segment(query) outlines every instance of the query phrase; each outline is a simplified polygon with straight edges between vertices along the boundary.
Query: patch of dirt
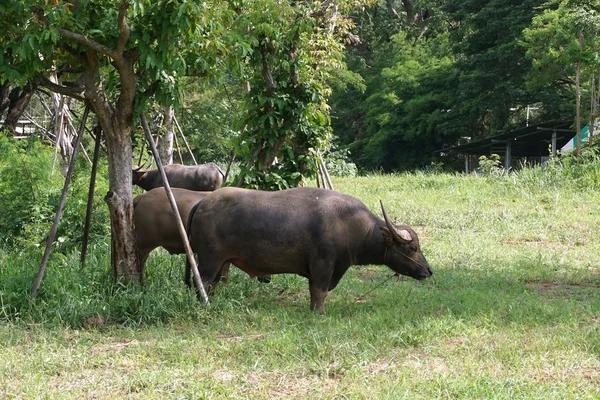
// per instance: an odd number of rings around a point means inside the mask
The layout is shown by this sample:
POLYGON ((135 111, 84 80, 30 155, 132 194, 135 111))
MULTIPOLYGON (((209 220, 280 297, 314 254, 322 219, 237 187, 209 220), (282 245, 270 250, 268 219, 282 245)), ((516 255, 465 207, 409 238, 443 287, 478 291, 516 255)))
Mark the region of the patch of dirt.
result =
POLYGON ((232 343, 237 343, 242 342, 246 340, 253 340, 264 339, 265 336, 262 334, 252 334, 254 335, 234 336, 217 336, 217 339, 227 342, 232 343))
POLYGON ((136 340, 127 340, 127 341, 105 344, 97 344, 91 347, 90 350, 93 353, 105 353, 111 351, 119 351, 129 346, 135 345, 139 345, 141 343, 136 340))
POLYGON ((87 330, 90 329, 96 329, 104 326, 105 324, 105 320, 103 316, 101 315, 95 315, 89 317, 82 323, 82 327, 87 330))
POLYGON ((223 383, 228 384, 234 381, 241 393, 246 398, 290 399, 298 399, 315 398, 319 394, 329 392, 333 386, 335 379, 323 379, 323 376, 300 374, 288 374, 277 372, 256 372, 238 373, 226 370, 214 371, 210 374, 212 378, 223 383))
POLYGON ((369 280, 373 280, 382 273, 381 272, 380 270, 368 269, 362 269, 358 272, 357 277, 364 281, 369 280))
POLYGON ((592 282, 580 282, 576 283, 558 282, 527 282, 526 285, 528 289, 539 292, 544 297, 552 299, 569 299, 582 301, 587 300, 593 295, 592 290, 597 290, 600 286, 598 283, 592 282))
POLYGON ((280 304, 284 304, 289 302, 293 299, 304 298, 308 301, 310 300, 310 293, 308 289, 286 289, 278 291, 279 301, 280 304))
POLYGON ((551 246, 555 248, 558 247, 568 247, 560 242, 548 240, 544 240, 528 238, 517 238, 513 239, 503 240, 502 244, 517 246, 515 245, 530 245, 539 247, 540 246, 551 246))

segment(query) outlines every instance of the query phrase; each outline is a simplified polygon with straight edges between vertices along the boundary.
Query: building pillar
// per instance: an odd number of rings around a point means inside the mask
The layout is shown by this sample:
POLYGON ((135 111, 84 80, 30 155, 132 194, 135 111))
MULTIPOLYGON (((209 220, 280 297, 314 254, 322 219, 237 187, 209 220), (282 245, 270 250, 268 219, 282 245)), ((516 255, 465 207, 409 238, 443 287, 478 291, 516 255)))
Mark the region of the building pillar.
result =
POLYGON ((510 169, 512 161, 511 147, 511 143, 509 140, 506 144, 505 161, 504 169, 508 171, 510 169))
POLYGON ((465 154, 465 174, 467 174, 468 175, 470 171, 469 172, 470 162, 470 154, 466 153, 465 154))

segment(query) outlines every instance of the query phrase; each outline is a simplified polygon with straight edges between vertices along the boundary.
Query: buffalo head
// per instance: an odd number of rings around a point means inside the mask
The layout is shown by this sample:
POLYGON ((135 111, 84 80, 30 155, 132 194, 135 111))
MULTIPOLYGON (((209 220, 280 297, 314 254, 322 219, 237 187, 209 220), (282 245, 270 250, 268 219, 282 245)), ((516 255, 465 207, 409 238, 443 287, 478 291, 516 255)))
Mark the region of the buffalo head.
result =
POLYGON ((380 227, 386 246, 385 263, 396 272, 419 280, 430 277, 433 273, 421 250, 418 237, 414 230, 408 226, 403 225, 399 226, 395 226, 390 219, 382 202, 380 202, 386 225, 380 227))

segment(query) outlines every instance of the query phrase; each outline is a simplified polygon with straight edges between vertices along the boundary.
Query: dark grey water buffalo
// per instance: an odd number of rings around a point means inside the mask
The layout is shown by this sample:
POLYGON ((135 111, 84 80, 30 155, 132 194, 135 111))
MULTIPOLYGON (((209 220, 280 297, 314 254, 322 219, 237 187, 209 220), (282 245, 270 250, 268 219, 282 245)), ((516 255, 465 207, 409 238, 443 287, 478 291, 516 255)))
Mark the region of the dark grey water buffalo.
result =
MULTIPOLYGON (((216 164, 210 163, 193 166, 187 166, 179 164, 168 165, 164 167, 170 186, 176 188, 180 188, 197 191, 213 191, 219 188, 223 182, 224 173, 216 164)), ((134 185, 138 185, 145 190, 149 190, 163 186, 162 179, 159 169, 149 169, 138 168, 133 170, 132 180, 134 185)))
POLYGON ((262 276, 267 274, 292 273, 309 278, 310 307, 323 313, 325 297, 329 291, 335 288, 350 265, 385 264, 397 273, 419 279, 430 277, 433 273, 420 248, 417 234, 407 225, 393 225, 382 205, 385 221, 377 217, 358 199, 338 192, 313 188, 300 188, 271 192, 234 188, 222 188, 208 196, 190 213, 188 231, 192 248, 198 257, 198 267, 204 283, 209 287, 217 283, 223 267, 228 261, 252 276, 262 276))
MULTIPOLYGON (((182 254, 186 252, 179 233, 175 217, 164 188, 160 187, 146 192, 135 197, 133 201, 134 207, 134 220, 142 270, 149 253, 157 247, 163 247, 171 254, 182 254)), ((193 206, 212 192, 190 191, 185 189, 173 188, 172 190, 182 220, 185 225, 191 210, 193 206)))

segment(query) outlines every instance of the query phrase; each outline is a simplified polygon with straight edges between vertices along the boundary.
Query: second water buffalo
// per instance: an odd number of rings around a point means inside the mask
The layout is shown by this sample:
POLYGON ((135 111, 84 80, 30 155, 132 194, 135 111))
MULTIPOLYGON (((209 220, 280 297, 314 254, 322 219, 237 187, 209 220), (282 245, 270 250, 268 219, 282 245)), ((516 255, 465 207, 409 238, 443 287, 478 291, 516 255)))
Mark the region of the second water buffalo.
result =
MULTIPOLYGON (((171 188, 180 188, 197 191, 213 191, 219 188, 223 184, 224 173, 216 164, 211 163, 193 166, 189 166, 178 164, 173 164, 164 166, 165 172, 171 188)), ((145 190, 149 190, 163 186, 162 178, 159 169, 148 169, 138 168, 133 170, 132 180, 134 185, 139 186, 145 190)))
MULTIPOLYGON (((171 254, 185 254, 185 248, 178 229, 175 215, 172 209, 164 188, 160 187, 146 192, 135 197, 133 201, 134 207, 134 221, 142 270, 149 253, 157 247, 163 247, 171 254)), ((203 192, 174 188, 172 190, 184 227, 188 219, 191 209, 211 192, 203 192)))
POLYGON ((351 265, 385 264, 397 273, 419 279, 430 277, 433 273, 421 250, 417 234, 409 226, 392 224, 382 203, 384 220, 377 217, 359 200, 351 196, 333 191, 313 188, 298 188, 272 192, 234 188, 221 188, 196 205, 190 216, 188 231, 193 251, 197 254, 199 271, 204 284, 210 287, 218 281, 222 268, 227 263, 232 263, 252 276, 261 276, 269 274, 292 273, 308 278, 310 294, 310 308, 324 313, 324 302, 328 292, 336 287, 342 277, 351 265))

